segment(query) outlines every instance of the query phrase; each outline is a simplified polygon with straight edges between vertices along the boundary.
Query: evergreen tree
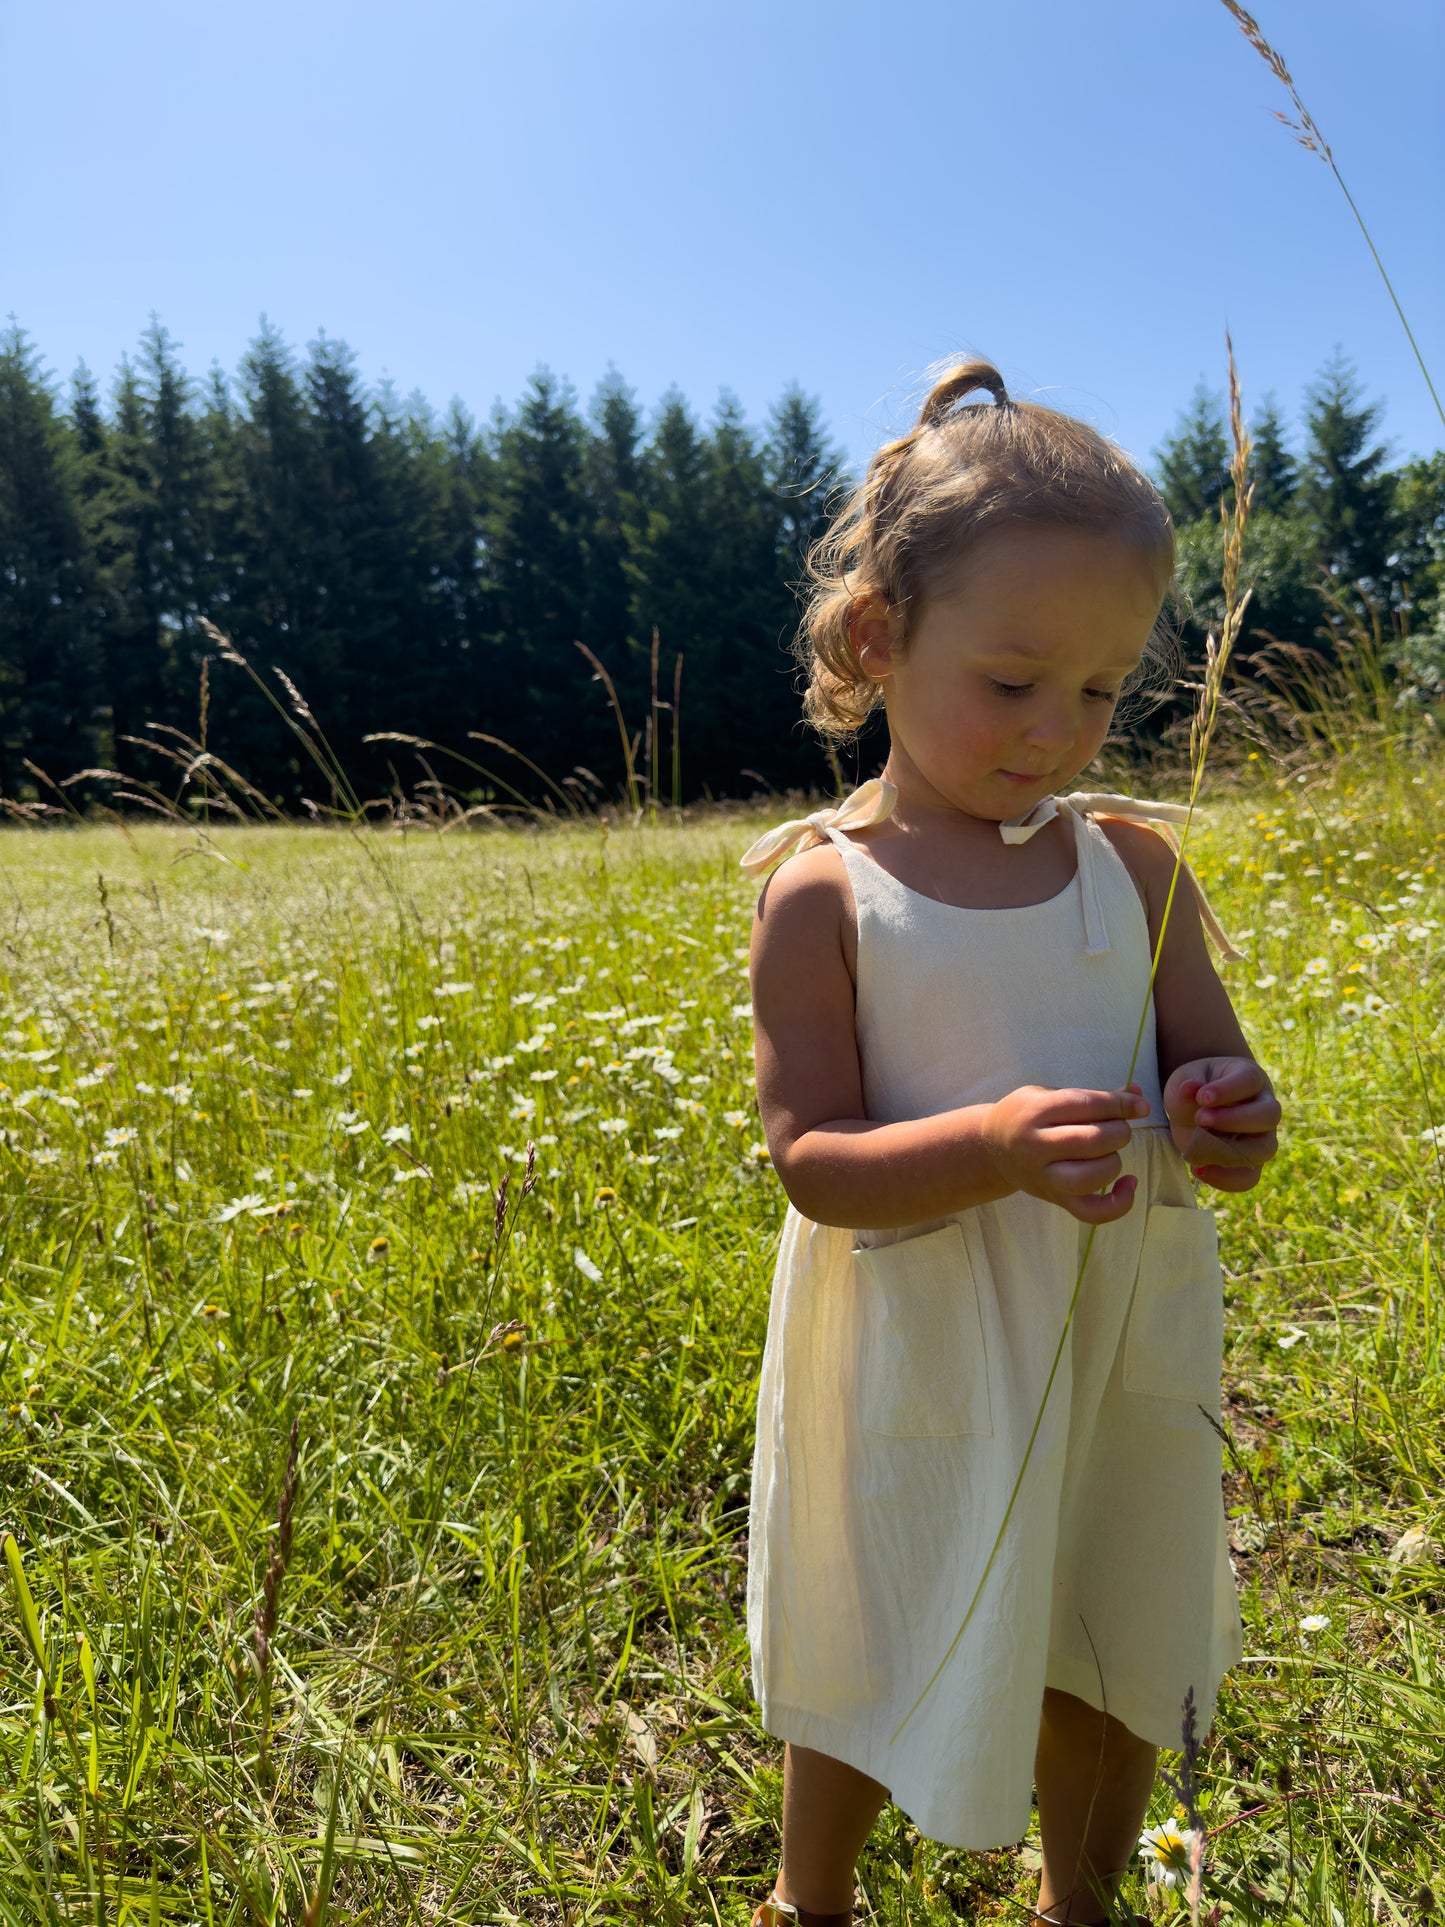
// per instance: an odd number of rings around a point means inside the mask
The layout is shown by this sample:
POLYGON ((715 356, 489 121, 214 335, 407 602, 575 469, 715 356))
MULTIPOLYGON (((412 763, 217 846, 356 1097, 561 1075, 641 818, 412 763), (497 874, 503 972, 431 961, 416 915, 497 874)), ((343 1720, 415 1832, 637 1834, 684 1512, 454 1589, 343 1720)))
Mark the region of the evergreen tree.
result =
POLYGON ((844 479, 842 455, 828 440, 819 402, 795 384, 786 389, 770 416, 767 456, 771 484, 777 500, 779 557, 785 583, 800 582, 808 552, 827 528, 829 505, 840 491, 844 479))
POLYGON ((1201 381, 1188 408, 1181 415, 1177 428, 1156 453, 1158 484, 1177 525, 1181 527, 1204 516, 1215 516, 1227 482, 1230 448, 1221 401, 1201 381))
POLYGON ((313 486, 305 513, 306 562, 316 606, 306 650, 310 685, 301 692, 322 721, 345 768, 373 782, 391 758, 368 756, 360 740, 369 731, 406 727, 414 715, 415 668, 407 635, 406 549, 412 533, 401 481, 405 472, 404 433, 393 404, 384 394, 377 406, 366 396, 350 348, 323 336, 310 346, 304 373, 313 486))
POLYGON ((496 423, 491 497, 484 527, 493 627, 477 680, 484 697, 479 713, 468 722, 530 752, 557 781, 579 760, 574 752, 579 688, 588 674, 574 646, 581 637, 584 617, 588 508, 584 479, 584 429, 571 388, 542 367, 534 374, 516 415, 496 423))
POLYGON ((56 780, 95 760, 98 748, 95 712, 100 694, 100 667, 91 624, 92 568, 78 505, 73 445, 51 386, 24 332, 13 322, 0 338, 0 789, 11 796, 35 786, 22 764, 27 758, 56 780))
POLYGON ((767 454, 747 424, 737 399, 725 390, 718 403, 708 447, 707 501, 711 540, 707 585, 710 591, 710 646, 691 689, 699 712, 706 718, 714 788, 733 795, 750 786, 742 771, 750 768, 781 788, 789 781, 802 742, 794 660, 788 647, 794 626, 792 597, 778 578, 781 500, 775 491, 767 454))
POLYGON ((683 397, 673 389, 664 398, 644 451, 635 520, 627 525, 628 553, 625 565, 631 585, 632 635, 649 641, 656 626, 664 661, 672 663, 678 653, 684 657, 682 712, 677 721, 683 737, 684 780, 689 794, 717 786, 717 763, 712 754, 714 714, 707 706, 717 642, 712 586, 713 546, 708 497, 710 464, 707 444, 683 397))
MULTIPOLYGON (((638 521, 643 483, 640 416, 634 393, 611 368, 593 395, 583 450, 583 473, 587 502, 585 598, 580 639, 593 649, 614 679, 626 717, 636 729, 650 709, 650 636, 633 633, 632 582, 628 572, 629 531, 638 521)), ((587 682, 578 691, 574 761, 600 776, 615 769, 618 754, 615 722, 595 685, 587 682)), ((664 644, 659 677, 670 693, 677 649, 664 644)), ((578 669, 591 676, 579 655, 578 669)))
POLYGON ((1288 513, 1294 502, 1299 482, 1299 464, 1287 447, 1283 425, 1274 397, 1268 394, 1263 401, 1260 414, 1251 427, 1252 447, 1250 469, 1253 488, 1252 509, 1256 512, 1288 513))
POLYGON ((1408 463, 1392 477, 1392 522, 1397 533, 1397 546, 1390 562, 1390 574, 1396 588, 1395 601, 1414 611, 1410 627, 1427 626, 1445 611, 1445 449, 1408 463))
MULTIPOLYGON (((1252 591, 1237 655, 1243 664, 1274 640, 1314 649, 1322 639, 1328 611, 1312 531, 1298 517, 1266 509, 1250 515, 1242 583, 1252 591)), ((1206 632, 1220 633, 1225 611, 1223 584, 1223 528, 1218 518, 1203 517, 1179 530, 1175 574, 1185 601, 1184 639, 1190 659, 1201 660, 1206 632)))
POLYGON ((162 767, 140 747, 152 720, 194 729, 197 719, 196 667, 206 645, 196 627, 196 615, 206 612, 213 589, 213 469, 196 411, 194 391, 166 331, 154 320, 142 339, 139 369, 122 359, 104 463, 91 471, 99 481, 90 504, 93 543, 104 574, 106 619, 100 637, 111 709, 115 758, 119 766, 157 775, 162 767))
POLYGON ((490 618, 482 531, 491 489, 491 456, 473 419, 456 399, 442 424, 414 442, 413 460, 427 472, 423 486, 433 506, 431 595, 436 605, 437 656, 418 726, 421 735, 463 748, 458 724, 473 726, 485 696, 480 675, 490 618))
POLYGON ((1321 559, 1331 571, 1349 581, 1374 585, 1384 576, 1391 547, 1391 485, 1383 472, 1387 447, 1372 441, 1383 410, 1364 400, 1353 366, 1338 351, 1307 392, 1307 439, 1299 507, 1313 529, 1321 559))

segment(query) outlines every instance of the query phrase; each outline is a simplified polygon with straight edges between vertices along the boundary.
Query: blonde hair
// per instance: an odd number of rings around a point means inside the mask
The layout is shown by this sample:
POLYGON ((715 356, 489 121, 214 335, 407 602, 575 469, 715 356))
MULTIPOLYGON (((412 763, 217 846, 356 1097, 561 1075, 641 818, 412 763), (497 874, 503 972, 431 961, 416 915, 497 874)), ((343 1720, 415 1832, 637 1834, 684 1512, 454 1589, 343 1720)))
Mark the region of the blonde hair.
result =
MULTIPOLYGON (((851 618, 861 599, 878 597, 903 616, 905 641, 909 615, 989 530, 1018 524, 1093 529, 1133 541, 1159 575, 1162 598, 1174 568, 1174 526, 1161 496, 1128 457, 1087 424, 1043 405, 1011 400, 997 370, 985 361, 956 365, 929 391, 913 431, 877 451, 865 477, 807 557, 808 599, 794 648, 808 679, 803 705, 807 719, 820 734, 834 739, 852 736, 884 698, 881 686, 862 672, 850 638, 851 618), (992 394, 992 402, 955 405, 979 388, 992 394)), ((1161 614, 1141 665, 1169 656, 1173 630, 1161 614)))

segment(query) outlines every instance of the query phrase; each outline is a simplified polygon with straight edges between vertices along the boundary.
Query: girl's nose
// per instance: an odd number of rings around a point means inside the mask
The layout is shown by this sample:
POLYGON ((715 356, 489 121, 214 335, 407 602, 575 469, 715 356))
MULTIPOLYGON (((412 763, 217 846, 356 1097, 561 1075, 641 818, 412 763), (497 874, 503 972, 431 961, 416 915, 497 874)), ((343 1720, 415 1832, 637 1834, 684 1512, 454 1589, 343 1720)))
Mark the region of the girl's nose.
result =
POLYGON ((1025 732, 1025 741, 1032 747, 1055 753, 1061 752, 1071 746, 1075 737, 1074 720, 1061 710, 1035 714, 1025 732))

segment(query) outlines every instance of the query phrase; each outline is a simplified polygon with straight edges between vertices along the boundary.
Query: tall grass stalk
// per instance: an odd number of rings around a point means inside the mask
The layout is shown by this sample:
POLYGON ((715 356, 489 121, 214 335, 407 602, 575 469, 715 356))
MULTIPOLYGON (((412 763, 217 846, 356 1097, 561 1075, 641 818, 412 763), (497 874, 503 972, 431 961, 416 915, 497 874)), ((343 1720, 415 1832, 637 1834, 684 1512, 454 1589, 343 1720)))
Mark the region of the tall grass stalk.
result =
POLYGON ((1237 0, 1221 0, 1244 35, 1288 93, 1295 112, 1295 118, 1275 109, 1275 116, 1307 151, 1314 153, 1326 164, 1339 186, 1364 239, 1408 339, 1438 414, 1445 426, 1445 410, 1406 315, 1359 208, 1345 182, 1330 147, 1305 106, 1284 59, 1265 36, 1253 15, 1237 0))

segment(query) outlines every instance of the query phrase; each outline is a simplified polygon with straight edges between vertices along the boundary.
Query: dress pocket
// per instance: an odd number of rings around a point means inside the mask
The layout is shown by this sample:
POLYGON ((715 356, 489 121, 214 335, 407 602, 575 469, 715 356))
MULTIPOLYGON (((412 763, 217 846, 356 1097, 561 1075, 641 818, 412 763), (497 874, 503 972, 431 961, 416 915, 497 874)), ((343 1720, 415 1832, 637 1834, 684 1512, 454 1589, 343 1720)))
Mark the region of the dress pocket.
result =
POLYGON ((987 1364, 976 1272, 962 1226, 953 1221, 939 1230, 886 1246, 853 1249, 864 1287, 864 1317, 860 1364, 861 1423, 868 1432, 900 1439, 993 1434, 987 1364))
POLYGON ((1223 1347, 1223 1303, 1215 1216, 1211 1210, 1188 1205, 1159 1204, 1149 1207, 1125 1343, 1123 1380, 1126 1391, 1202 1405, 1207 1412, 1218 1411, 1223 1347))

